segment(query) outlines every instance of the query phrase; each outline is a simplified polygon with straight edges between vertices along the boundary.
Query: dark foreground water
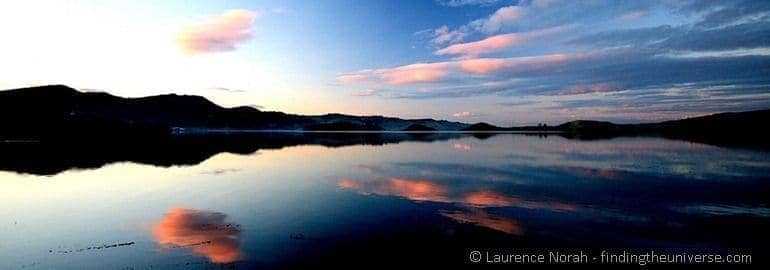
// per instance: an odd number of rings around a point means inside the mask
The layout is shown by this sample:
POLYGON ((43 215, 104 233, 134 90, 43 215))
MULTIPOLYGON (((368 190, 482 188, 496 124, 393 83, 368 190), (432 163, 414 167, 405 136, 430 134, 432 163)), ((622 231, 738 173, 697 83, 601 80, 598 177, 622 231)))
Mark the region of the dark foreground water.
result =
MULTIPOLYGON (((770 247, 770 155, 765 151, 727 148, 656 138, 617 138, 609 140, 581 141, 552 136, 501 135, 455 136, 437 139, 416 136, 413 140, 391 140, 382 145, 328 143, 329 139, 243 149, 213 150, 203 156, 157 161, 152 156, 94 160, 74 152, 64 153, 59 148, 47 152, 39 146, 14 146, 16 150, 33 147, 35 157, 20 160, 4 157, 0 179, 0 269, 244 269, 329 264, 363 263, 371 265, 450 264, 467 265, 467 249, 499 247, 654 248, 706 248, 717 251, 743 247, 755 253, 755 263, 770 247)), ((167 158, 175 153, 153 154, 167 158)))

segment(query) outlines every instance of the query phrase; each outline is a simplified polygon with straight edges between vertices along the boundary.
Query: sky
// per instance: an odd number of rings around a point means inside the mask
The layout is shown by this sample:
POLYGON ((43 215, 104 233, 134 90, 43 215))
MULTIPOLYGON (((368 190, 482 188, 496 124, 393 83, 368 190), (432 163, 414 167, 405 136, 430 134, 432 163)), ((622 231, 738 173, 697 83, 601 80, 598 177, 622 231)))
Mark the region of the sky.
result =
POLYGON ((225 107, 252 106, 264 110, 303 114, 345 113, 359 115, 382 115, 409 118, 432 118, 466 122, 487 122, 500 125, 555 124, 578 119, 606 120, 622 123, 659 121, 729 111, 740 111, 770 108, 770 0, 705 1, 497 0, 418 0, 220 1, 4 1, 0 2, 0 90, 47 84, 65 84, 84 91, 103 91, 128 98, 169 93, 201 95, 225 107))

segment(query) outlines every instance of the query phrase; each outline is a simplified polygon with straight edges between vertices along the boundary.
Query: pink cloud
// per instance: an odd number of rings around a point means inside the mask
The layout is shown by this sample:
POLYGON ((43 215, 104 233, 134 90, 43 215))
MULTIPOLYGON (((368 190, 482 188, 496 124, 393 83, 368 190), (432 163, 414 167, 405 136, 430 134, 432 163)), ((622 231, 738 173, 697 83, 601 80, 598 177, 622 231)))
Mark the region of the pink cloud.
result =
POLYGON ((522 42, 521 37, 517 34, 506 34, 502 35, 498 35, 486 38, 482 40, 473 42, 455 44, 445 48, 440 49, 435 52, 436 55, 459 55, 474 56, 499 51, 522 42))
POLYGON ((228 10, 218 15, 207 18, 203 21, 197 24, 186 26, 176 35, 176 40, 183 52, 190 54, 196 54, 214 52, 231 51, 236 49, 237 45, 251 38, 251 27, 253 23, 260 15, 258 12, 239 9, 234 10, 228 10))
POLYGON ((488 74, 505 70, 533 70, 545 68, 553 65, 575 59, 586 57, 585 55, 550 54, 536 56, 505 58, 482 58, 440 62, 428 63, 419 63, 395 67, 372 70, 364 70, 349 74, 337 77, 337 81, 351 83, 363 81, 363 78, 370 79, 375 83, 382 83, 396 85, 431 82, 440 80, 454 73, 481 74, 488 74))
POLYGON ((348 74, 346 75, 341 75, 337 77, 337 82, 341 84, 350 84, 362 82, 366 80, 368 78, 364 75, 360 74, 348 74))
POLYGON ((479 55, 492 53, 501 51, 510 47, 516 46, 562 31, 567 27, 555 27, 535 31, 515 33, 497 35, 486 38, 482 40, 471 42, 455 44, 435 51, 434 54, 439 55, 459 55, 465 58, 478 56, 479 55))
POLYGON ((460 66, 462 70, 468 72, 478 74, 487 74, 501 69, 506 66, 506 61, 501 59, 472 59, 468 60, 460 61, 460 66))
POLYGON ((535 69, 562 62, 569 60, 571 56, 564 54, 554 54, 550 55, 534 56, 527 57, 505 58, 485 58, 462 60, 458 62, 461 71, 474 74, 487 74, 496 72, 502 70, 525 69, 535 69))
POLYGON ((462 111, 464 112, 459 112, 453 113, 453 117, 461 118, 462 117, 468 117, 472 115, 471 113, 467 111, 462 111))
POLYGON ((377 71, 381 79, 387 83, 396 85, 414 83, 435 81, 447 76, 447 64, 443 62, 439 62, 437 63, 420 63, 408 65, 390 69, 383 69, 377 71))

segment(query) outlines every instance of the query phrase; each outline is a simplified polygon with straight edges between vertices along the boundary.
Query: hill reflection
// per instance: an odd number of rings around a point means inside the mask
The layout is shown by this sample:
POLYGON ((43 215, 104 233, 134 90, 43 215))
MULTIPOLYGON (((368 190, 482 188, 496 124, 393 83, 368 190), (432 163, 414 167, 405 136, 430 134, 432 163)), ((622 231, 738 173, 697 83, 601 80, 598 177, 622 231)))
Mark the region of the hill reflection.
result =
POLYGON ((0 170, 37 175, 53 175, 72 169, 94 169, 116 162, 130 162, 165 167, 191 165, 196 165, 219 153, 251 154, 263 149, 279 149, 285 147, 303 145, 318 145, 330 147, 337 147, 353 145, 380 145, 411 141, 419 141, 428 142, 470 136, 467 134, 453 133, 315 133, 284 132, 280 133, 261 133, 194 135, 163 137, 150 140, 118 141, 101 140, 97 141, 47 141, 43 142, 25 141, 0 143, 0 170))
MULTIPOLYGON (((418 142, 429 142, 471 137, 481 140, 486 140, 505 133, 412 133, 390 132, 352 133, 338 132, 276 132, 230 133, 223 132, 210 134, 163 136, 158 137, 114 140, 75 139, 38 141, 0 141, 0 171, 8 171, 17 173, 49 176, 73 169, 96 169, 108 164, 119 162, 130 162, 163 167, 196 165, 219 153, 251 154, 263 149, 280 149, 286 147, 304 145, 319 145, 329 147, 338 147, 356 145, 382 145, 413 141, 418 142)), ((580 138, 557 134, 526 133, 514 135, 546 139, 550 137, 565 138, 572 141, 609 141, 616 138, 580 138)), ((596 159, 595 153, 568 153, 570 149, 562 149, 573 158, 581 160, 596 159)), ((451 145, 457 151, 473 151, 471 144, 458 142, 451 145)), ((602 175, 608 178, 613 178, 612 171, 597 171, 585 170, 584 173, 602 175)), ((508 158, 513 159, 521 158, 519 153, 510 153, 508 158)), ((695 143, 691 147, 705 146, 705 144, 695 143)), ((715 143, 721 147, 732 147, 728 145, 715 143)), ((749 149, 764 151, 763 147, 749 149)), ((574 170, 580 170, 585 168, 564 168, 574 170)), ((542 161, 528 160, 537 163, 542 161)))

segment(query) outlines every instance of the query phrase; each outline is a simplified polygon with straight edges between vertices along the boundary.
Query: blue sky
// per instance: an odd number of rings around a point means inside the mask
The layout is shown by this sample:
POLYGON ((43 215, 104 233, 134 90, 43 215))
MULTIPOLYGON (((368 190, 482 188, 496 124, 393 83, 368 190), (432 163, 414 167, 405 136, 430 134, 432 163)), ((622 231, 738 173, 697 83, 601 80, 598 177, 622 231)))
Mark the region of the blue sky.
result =
POLYGON ((626 122, 657 121, 720 112, 770 108, 770 1, 599 1, 534 0, 518 1, 490 0, 335 1, 6 1, 0 4, 0 31, 5 35, 0 50, 0 88, 60 83, 88 91, 105 91, 126 97, 170 93, 203 95, 224 106, 254 105, 264 109, 306 114, 337 112, 364 115, 385 115, 411 118, 424 117, 472 122, 484 121, 502 125, 544 123, 554 124, 575 119, 593 119, 626 122))

